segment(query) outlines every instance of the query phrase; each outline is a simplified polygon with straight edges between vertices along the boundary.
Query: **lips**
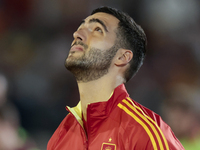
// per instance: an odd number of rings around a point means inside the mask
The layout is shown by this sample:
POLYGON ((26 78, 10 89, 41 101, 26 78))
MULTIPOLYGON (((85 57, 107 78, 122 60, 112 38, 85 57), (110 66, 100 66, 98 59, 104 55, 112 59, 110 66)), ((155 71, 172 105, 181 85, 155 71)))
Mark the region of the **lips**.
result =
POLYGON ((72 46, 70 50, 71 52, 78 51, 83 51, 83 47, 80 45, 76 45, 72 46))

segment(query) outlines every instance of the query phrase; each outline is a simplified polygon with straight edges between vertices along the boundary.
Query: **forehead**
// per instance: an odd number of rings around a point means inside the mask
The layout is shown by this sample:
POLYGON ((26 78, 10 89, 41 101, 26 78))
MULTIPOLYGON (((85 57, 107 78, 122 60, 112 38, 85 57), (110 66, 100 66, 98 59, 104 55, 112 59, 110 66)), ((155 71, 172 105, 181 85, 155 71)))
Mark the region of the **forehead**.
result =
POLYGON ((112 15, 106 13, 100 12, 94 14, 90 16, 89 16, 85 19, 85 23, 89 22, 91 19, 98 19, 102 21, 106 26, 108 29, 108 30, 110 29, 114 29, 118 27, 119 20, 115 17, 112 15))

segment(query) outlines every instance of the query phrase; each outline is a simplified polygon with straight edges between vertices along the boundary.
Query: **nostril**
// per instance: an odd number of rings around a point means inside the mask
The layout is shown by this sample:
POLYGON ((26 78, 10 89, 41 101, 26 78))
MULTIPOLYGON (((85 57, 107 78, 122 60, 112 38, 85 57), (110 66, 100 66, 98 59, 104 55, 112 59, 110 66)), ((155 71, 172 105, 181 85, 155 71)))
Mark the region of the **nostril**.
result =
POLYGON ((78 37, 76 38, 82 41, 83 39, 80 37, 78 37))
POLYGON ((82 29, 77 30, 76 33, 75 31, 73 35, 74 39, 77 39, 83 41, 85 40, 85 34, 86 34, 84 30, 82 29))

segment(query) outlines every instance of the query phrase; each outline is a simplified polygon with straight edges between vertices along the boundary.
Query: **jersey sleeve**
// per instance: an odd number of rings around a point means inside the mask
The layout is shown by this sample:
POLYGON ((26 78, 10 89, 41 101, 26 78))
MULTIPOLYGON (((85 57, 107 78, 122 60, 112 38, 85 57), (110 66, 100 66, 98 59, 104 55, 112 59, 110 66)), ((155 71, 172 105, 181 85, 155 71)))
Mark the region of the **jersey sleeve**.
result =
POLYGON ((171 129, 162 119, 159 115, 137 103, 132 101, 130 98, 128 98, 124 100, 117 106, 122 109, 124 112, 124 118, 127 118, 122 122, 128 122, 128 124, 126 124, 125 133, 126 137, 124 137, 126 140, 126 145, 127 149, 131 149, 134 150, 138 149, 143 150, 184 150, 183 146, 181 144, 177 138, 176 138, 171 129))

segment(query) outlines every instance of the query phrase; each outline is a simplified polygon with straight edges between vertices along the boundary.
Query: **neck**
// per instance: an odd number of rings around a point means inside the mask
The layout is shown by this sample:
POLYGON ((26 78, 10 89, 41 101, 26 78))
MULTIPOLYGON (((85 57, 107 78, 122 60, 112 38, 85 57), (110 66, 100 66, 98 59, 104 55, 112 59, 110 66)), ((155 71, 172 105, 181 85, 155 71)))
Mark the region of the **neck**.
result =
POLYGON ((110 78, 106 76, 105 76, 101 78, 100 79, 88 82, 78 82, 78 86, 80 95, 80 98, 83 116, 86 121, 87 119, 87 108, 88 104, 98 102, 108 101, 112 93, 116 87, 123 83, 123 79, 120 77, 118 77, 118 79, 113 80, 113 78, 110 78))

